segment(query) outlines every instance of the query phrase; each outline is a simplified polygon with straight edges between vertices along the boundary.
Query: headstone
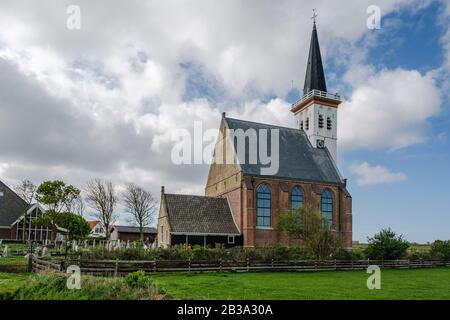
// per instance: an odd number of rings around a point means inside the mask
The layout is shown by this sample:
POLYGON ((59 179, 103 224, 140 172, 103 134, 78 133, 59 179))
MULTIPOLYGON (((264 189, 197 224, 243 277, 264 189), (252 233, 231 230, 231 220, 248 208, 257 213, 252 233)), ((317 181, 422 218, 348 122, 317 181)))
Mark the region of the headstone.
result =
POLYGON ((42 249, 42 257, 47 256, 48 252, 48 250, 46 246, 45 245, 42 249))
POLYGON ((3 250, 2 257, 7 257, 8 255, 8 247, 6 244, 3 250))

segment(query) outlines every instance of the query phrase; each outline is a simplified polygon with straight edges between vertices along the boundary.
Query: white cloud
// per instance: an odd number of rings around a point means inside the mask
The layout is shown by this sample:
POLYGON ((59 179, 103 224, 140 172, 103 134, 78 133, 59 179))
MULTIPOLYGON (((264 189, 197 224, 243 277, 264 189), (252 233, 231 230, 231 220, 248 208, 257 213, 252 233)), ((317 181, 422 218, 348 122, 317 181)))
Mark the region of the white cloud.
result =
MULTIPOLYGON (((221 111, 227 111, 227 116, 294 127, 289 103, 283 100, 294 79, 297 88, 303 85, 311 28, 311 4, 291 0, 275 5, 270 1, 155 1, 77 1, 81 8, 81 31, 66 30, 66 7, 73 1, 18 1, 2 0, 0 6, 0 78, 4 84, 0 89, 0 161, 10 165, 4 173, 8 179, 32 178, 37 183, 44 179, 61 178, 80 186, 88 179, 98 176, 120 182, 133 180, 159 193, 159 184, 165 184, 171 192, 191 190, 196 193, 203 189, 208 171, 204 166, 177 167, 170 163, 171 131, 176 128, 191 129, 195 120, 203 121, 205 129, 218 127, 221 111), (185 98, 189 80, 198 82, 218 97, 213 102, 199 97, 185 98), (202 75, 194 74, 185 64, 197 65, 202 75)), ((432 79, 412 71, 384 71, 379 73, 364 65, 358 73, 348 73, 347 81, 355 91, 348 102, 344 103, 342 109, 344 130, 339 138, 345 147, 397 147, 421 141, 426 118, 435 112, 436 99, 432 79), (399 140, 392 145, 385 136, 369 144, 381 124, 364 122, 364 113, 381 108, 382 119, 388 118, 387 97, 380 94, 391 87, 388 83, 381 85, 384 80, 397 84, 393 98, 403 107, 391 106, 394 110, 414 109, 418 117, 405 124, 398 120, 399 140), (349 128, 367 130, 370 134, 360 133, 356 141, 349 138, 349 128), (427 103, 416 94, 427 91, 427 103), (403 88, 403 77, 412 84, 403 88), (414 98, 404 94, 408 89, 414 98), (417 104, 427 105, 421 111, 417 104)), ((372 1, 351 0, 346 2, 322 0, 314 3, 319 13, 318 24, 322 52, 325 63, 344 53, 362 55, 363 49, 355 47, 356 41, 366 34, 366 8, 372 1)), ((384 14, 421 2, 383 0, 378 2, 384 14)))
POLYGON ((365 186, 399 182, 406 180, 407 178, 406 174, 402 172, 395 173, 390 171, 386 168, 382 166, 373 166, 366 162, 355 162, 349 166, 349 171, 357 177, 357 185, 361 186, 365 186))
POLYGON ((354 73, 358 82, 354 85, 354 89, 348 100, 343 102, 340 107, 338 128, 339 144, 342 149, 379 149, 384 148, 397 149, 426 141, 427 120, 439 113, 441 105, 441 94, 431 75, 421 75, 418 71, 398 69, 394 70, 382 70, 376 74, 370 67, 356 67, 349 70, 345 78, 351 81, 354 73))

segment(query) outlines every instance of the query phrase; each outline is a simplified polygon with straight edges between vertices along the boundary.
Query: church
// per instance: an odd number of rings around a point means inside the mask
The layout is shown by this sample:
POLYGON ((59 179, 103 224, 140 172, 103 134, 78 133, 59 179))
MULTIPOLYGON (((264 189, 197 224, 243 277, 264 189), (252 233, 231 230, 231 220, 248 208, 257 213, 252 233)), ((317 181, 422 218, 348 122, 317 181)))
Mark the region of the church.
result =
POLYGON ((158 220, 158 246, 166 247, 174 244, 207 245, 222 243, 228 246, 241 245, 248 247, 278 245, 288 245, 288 239, 285 233, 278 230, 277 218, 283 211, 299 207, 306 204, 322 214, 331 229, 342 237, 345 247, 352 247, 352 198, 347 189, 347 180, 342 178, 337 167, 337 117, 338 107, 341 102, 339 95, 328 93, 316 26, 314 21, 304 85, 303 97, 292 105, 291 111, 296 120, 297 128, 290 128, 229 118, 223 112, 220 127, 220 134, 214 150, 214 158, 209 170, 204 196, 183 195, 166 193, 164 187, 161 188, 161 202, 158 220), (263 169, 267 163, 259 158, 255 161, 250 161, 250 139, 245 139, 243 152, 237 145, 237 140, 230 137, 229 130, 234 132, 265 131, 272 135, 276 132, 278 136, 278 171, 274 174, 266 174, 263 169))

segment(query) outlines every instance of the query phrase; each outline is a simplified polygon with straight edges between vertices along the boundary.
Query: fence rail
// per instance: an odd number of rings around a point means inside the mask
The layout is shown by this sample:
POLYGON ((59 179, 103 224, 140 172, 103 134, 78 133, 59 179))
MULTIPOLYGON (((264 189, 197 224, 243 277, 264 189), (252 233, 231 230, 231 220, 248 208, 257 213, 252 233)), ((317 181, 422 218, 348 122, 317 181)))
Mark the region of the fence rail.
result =
POLYGON ((348 270, 364 270, 370 265, 376 265, 381 268, 402 269, 429 268, 439 266, 445 266, 450 267, 450 261, 428 260, 419 261, 405 260, 391 260, 387 261, 375 260, 341 260, 319 261, 304 260, 292 261, 256 261, 246 260, 242 261, 220 260, 213 261, 167 260, 138 261, 120 260, 86 260, 80 259, 58 263, 48 261, 39 259, 33 255, 30 259, 29 270, 35 272, 41 272, 45 270, 64 271, 66 266, 74 264, 79 266, 82 273, 96 275, 122 275, 139 270, 142 270, 148 273, 167 272, 194 272, 199 271, 222 272, 228 271, 245 272, 270 271, 278 272, 287 271, 325 271, 348 270))

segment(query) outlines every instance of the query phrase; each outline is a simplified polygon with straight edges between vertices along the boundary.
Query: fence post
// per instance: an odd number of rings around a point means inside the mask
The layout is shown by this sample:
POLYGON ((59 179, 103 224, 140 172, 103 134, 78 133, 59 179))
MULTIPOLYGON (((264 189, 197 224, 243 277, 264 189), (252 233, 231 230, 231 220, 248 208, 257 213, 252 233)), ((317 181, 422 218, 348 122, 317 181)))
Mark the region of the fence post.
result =
POLYGON ((115 267, 115 271, 114 276, 117 277, 118 275, 119 267, 118 258, 116 258, 115 267))
POLYGON ((336 271, 337 270, 337 266, 336 259, 334 259, 334 270, 336 271))
POLYGON ((219 269, 221 273, 222 271, 222 258, 220 258, 219 265, 219 269))
POLYGON ((247 272, 249 272, 249 258, 246 258, 246 260, 247 272))
POLYGON ((275 268, 274 267, 274 260, 272 257, 271 262, 271 269, 275 268))
POLYGON ((29 254, 28 259, 27 272, 32 272, 33 270, 33 255, 31 254, 29 254))
POLYGON ((188 270, 190 273, 191 269, 191 259, 189 256, 188 261, 188 270))
POLYGON ((153 261, 153 271, 155 274, 157 269, 156 264, 156 257, 153 261))
POLYGON ((60 262, 59 270, 60 272, 64 272, 65 270, 65 262, 63 261, 60 262))

